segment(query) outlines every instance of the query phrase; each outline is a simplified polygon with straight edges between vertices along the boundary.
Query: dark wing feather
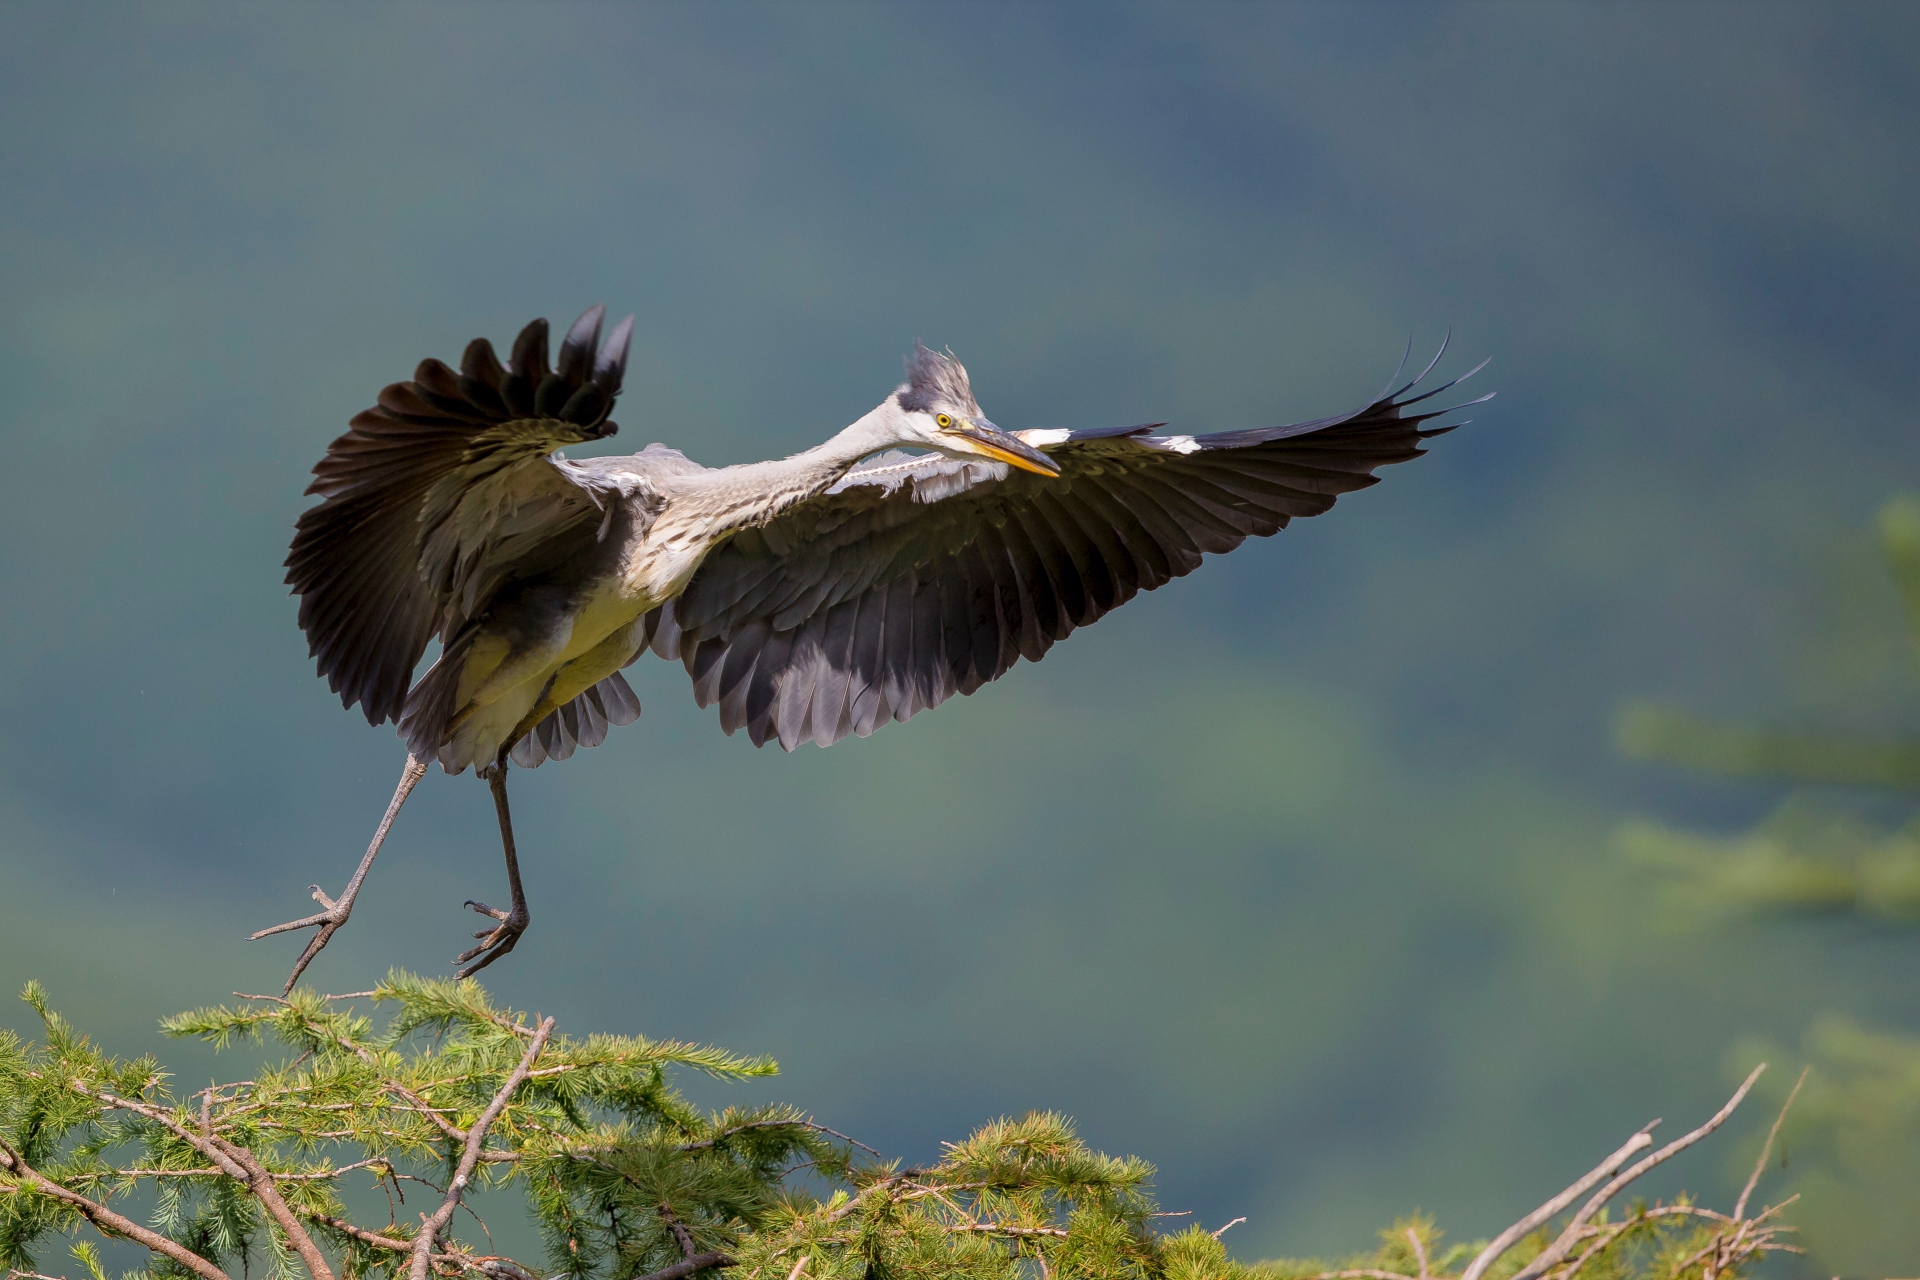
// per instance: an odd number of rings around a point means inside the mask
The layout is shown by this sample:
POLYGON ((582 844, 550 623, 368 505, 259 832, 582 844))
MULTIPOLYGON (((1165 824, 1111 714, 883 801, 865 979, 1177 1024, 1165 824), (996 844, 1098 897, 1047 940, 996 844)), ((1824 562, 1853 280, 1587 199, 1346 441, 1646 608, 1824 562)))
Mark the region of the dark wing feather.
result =
POLYGON ((414 667, 435 634, 445 636, 502 582, 506 572, 564 552, 565 533, 591 532, 598 507, 588 479, 551 454, 563 445, 610 436, 617 428, 607 417, 620 388, 632 320, 623 321, 596 357, 594 349, 604 308, 594 307, 576 322, 563 343, 558 373, 548 366, 546 321, 538 319, 523 330, 505 367, 484 338, 469 344, 458 372, 432 358, 419 364, 412 381, 390 384, 329 448, 308 491, 323 500, 300 515, 287 563, 287 582, 300 597, 299 620, 319 670, 347 707, 359 702, 369 722, 377 724, 400 714, 414 667))
POLYGON ((1022 657, 1035 662, 1057 641, 1135 596, 1194 570, 1202 559, 1329 509, 1340 494, 1375 484, 1377 468, 1416 457, 1422 440, 1453 428, 1422 425, 1448 411, 1411 410, 1436 392, 1406 398, 1418 378, 1353 413, 1287 426, 1195 436, 1155 435, 1151 427, 1023 434, 1061 467, 1052 480, 991 463, 889 455, 851 473, 830 491, 715 550, 665 616, 652 647, 686 662, 700 706, 719 702, 726 732, 744 727, 757 745, 776 738, 788 751, 809 740, 825 746, 850 732, 861 736, 999 677, 1022 657))

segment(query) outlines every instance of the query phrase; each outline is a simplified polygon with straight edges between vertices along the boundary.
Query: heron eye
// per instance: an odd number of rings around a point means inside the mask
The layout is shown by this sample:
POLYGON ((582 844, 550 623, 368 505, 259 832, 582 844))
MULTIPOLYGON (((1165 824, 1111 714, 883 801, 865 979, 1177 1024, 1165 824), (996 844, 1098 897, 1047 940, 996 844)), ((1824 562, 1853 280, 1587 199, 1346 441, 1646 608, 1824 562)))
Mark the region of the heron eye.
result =
POLYGON ((953 420, 949 415, 943 413, 936 416, 937 425, 941 428, 946 428, 951 427, 953 420))

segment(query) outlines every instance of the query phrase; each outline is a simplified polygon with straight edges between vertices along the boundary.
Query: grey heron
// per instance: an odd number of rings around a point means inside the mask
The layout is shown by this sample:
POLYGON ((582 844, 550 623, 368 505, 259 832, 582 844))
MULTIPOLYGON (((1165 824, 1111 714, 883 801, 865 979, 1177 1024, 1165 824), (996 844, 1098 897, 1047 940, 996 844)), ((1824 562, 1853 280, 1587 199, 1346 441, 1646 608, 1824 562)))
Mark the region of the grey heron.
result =
POLYGON ((641 713, 621 670, 647 651, 684 663, 700 706, 718 705, 721 728, 789 749, 863 735, 985 685, 1131 598, 1197 568, 1203 559, 1331 508, 1338 495, 1376 483, 1375 469, 1418 456, 1420 441, 1453 428, 1424 424, 1456 409, 1416 408, 1485 365, 1431 391, 1410 395, 1438 362, 1354 412, 1290 425, 1196 435, 1157 434, 1163 423, 1116 428, 1004 431, 983 414, 959 360, 916 343, 904 380, 878 406, 824 443, 782 460, 710 469, 659 443, 632 455, 566 459, 561 447, 610 437, 633 327, 630 315, 600 344, 604 307, 592 307, 571 327, 550 364, 546 321, 526 325, 503 363, 485 338, 469 344, 457 370, 430 358, 355 418, 318 464, 286 565, 311 653, 332 690, 374 724, 397 720, 409 759, 370 845, 338 900, 311 886, 321 911, 251 935, 314 928, 286 989, 342 926, 399 809, 434 760, 452 775, 472 766, 490 785, 503 844, 511 906, 466 905, 494 921, 456 961, 464 978, 511 951, 529 923, 506 795, 506 768, 565 759, 641 713), (416 684, 411 673, 435 639, 441 653, 416 684))

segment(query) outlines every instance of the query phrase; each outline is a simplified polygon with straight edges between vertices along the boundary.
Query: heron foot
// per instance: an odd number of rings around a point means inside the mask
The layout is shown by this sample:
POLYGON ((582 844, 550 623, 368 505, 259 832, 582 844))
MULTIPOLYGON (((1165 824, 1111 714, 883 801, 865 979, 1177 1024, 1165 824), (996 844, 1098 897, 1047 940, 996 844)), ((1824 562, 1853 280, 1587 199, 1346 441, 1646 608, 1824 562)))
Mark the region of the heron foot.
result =
POLYGON ((479 944, 455 957, 454 964, 467 964, 456 972, 457 978, 467 978, 512 951, 530 923, 530 915, 523 901, 516 901, 512 909, 504 911, 475 900, 466 900, 464 906, 500 922, 497 926, 474 934, 479 944))
POLYGON ((352 904, 351 895, 337 902, 324 893, 318 885, 309 885, 311 897, 325 908, 322 912, 267 928, 249 935, 249 940, 257 940, 268 936, 308 927, 318 928, 299 957, 283 989, 283 995, 290 993, 301 974, 349 917, 352 904))

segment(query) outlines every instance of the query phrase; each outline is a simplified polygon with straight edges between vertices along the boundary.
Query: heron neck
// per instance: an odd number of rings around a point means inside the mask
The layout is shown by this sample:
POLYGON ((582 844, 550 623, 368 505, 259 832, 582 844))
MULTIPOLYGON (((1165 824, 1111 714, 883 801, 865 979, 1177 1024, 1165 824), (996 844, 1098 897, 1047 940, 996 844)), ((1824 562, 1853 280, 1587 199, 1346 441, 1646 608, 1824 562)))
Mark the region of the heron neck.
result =
POLYGON ((902 412, 891 398, 822 444, 788 458, 727 468, 713 475, 734 501, 723 503, 716 534, 763 524, 792 506, 823 493, 863 459, 906 442, 902 412))

